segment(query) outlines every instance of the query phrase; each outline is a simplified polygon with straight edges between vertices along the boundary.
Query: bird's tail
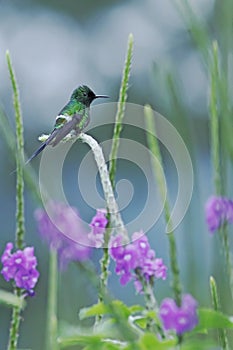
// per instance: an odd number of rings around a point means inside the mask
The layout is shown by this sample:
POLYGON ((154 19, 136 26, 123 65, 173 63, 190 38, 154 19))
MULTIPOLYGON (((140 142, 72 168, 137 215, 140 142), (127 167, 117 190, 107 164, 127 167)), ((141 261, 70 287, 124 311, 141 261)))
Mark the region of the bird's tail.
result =
POLYGON ((42 152, 47 145, 51 144, 51 141, 55 138, 58 131, 57 129, 54 129, 52 133, 50 135, 47 140, 43 142, 39 148, 35 151, 27 161, 25 164, 25 165, 27 164, 39 154, 42 152))
MULTIPOLYGON (((27 164, 35 157, 45 148, 47 144, 47 139, 46 141, 42 143, 40 147, 36 150, 26 162, 25 165, 27 164)), ((10 174, 11 175, 16 172, 17 169, 13 170, 10 174)))
POLYGON ((39 154, 42 152, 47 145, 48 144, 47 140, 40 145, 40 146, 31 156, 26 162, 25 165, 27 164, 39 154))

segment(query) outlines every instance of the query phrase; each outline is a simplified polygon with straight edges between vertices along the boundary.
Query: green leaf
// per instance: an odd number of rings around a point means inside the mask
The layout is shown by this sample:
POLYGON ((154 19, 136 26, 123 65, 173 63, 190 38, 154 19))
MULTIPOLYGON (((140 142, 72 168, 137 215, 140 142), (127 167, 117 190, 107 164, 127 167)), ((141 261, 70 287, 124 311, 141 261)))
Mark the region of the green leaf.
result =
POLYGON ((148 319, 147 317, 143 316, 142 317, 135 319, 134 322, 136 325, 143 329, 145 329, 147 325, 148 319))
POLYGON ((162 341, 158 340, 154 334, 152 333, 145 333, 141 338, 139 342, 140 348, 142 350, 161 350, 159 349, 165 350, 174 349, 174 347, 177 343, 177 339, 173 339, 162 341))
POLYGON ((59 333, 60 339, 66 338, 73 338, 77 336, 83 336, 98 335, 102 337, 111 338, 118 338, 119 336, 119 331, 115 324, 115 321, 112 319, 107 319, 102 321, 99 325, 93 328, 94 327, 82 327, 75 325, 73 325, 64 321, 59 322, 59 333))
POLYGON ((89 317, 94 317, 98 315, 100 315, 113 314, 112 309, 117 310, 121 315, 123 317, 127 319, 130 315, 137 313, 144 310, 144 308, 143 307, 138 305, 134 305, 130 307, 126 306, 122 301, 118 300, 114 300, 111 304, 107 305, 102 302, 99 303, 86 308, 81 309, 79 313, 79 318, 82 320, 89 317))
POLYGON ((26 303, 25 303, 24 299, 21 298, 12 293, 4 291, 5 290, 0 290, 0 304, 4 304, 8 306, 18 307, 22 309, 23 308, 24 308, 26 303))
POLYGON ((104 303, 100 302, 100 303, 92 305, 91 307, 82 308, 79 312, 79 316, 80 320, 82 320, 89 317, 96 316, 101 314, 102 315, 106 314, 108 312, 108 308, 107 307, 104 303))
MULTIPOLYGON (((121 350, 123 349, 121 345, 112 344, 108 343, 102 343, 102 342, 98 344, 96 348, 95 346, 95 350, 117 350, 121 349, 121 350)), ((90 346, 85 347, 83 350, 93 350, 93 348, 90 344, 90 346)))
POLYGON ((192 337, 189 342, 182 344, 181 349, 182 350, 195 350, 199 349, 204 350, 211 350, 214 348, 218 348, 218 344, 213 342, 213 340, 207 339, 194 340, 192 337))
POLYGON ((101 334, 94 334, 93 332, 93 328, 91 329, 83 329, 76 327, 78 328, 74 331, 76 332, 71 332, 71 334, 64 335, 58 337, 58 343, 60 347, 61 348, 65 348, 69 346, 81 345, 87 347, 84 349, 92 349, 98 350, 96 349, 107 350, 114 350, 123 349, 127 343, 113 339, 110 339, 113 337, 111 336, 106 337, 105 335, 101 334))
POLYGON ((155 319, 153 320, 157 320, 157 317, 155 312, 151 310, 149 311, 147 311, 142 314, 142 316, 135 316, 135 319, 132 321, 141 328, 144 329, 147 327, 148 320, 155 319))
POLYGON ((218 311, 216 311, 212 309, 208 309, 202 308, 203 309, 199 309, 198 313, 199 317, 199 323, 193 332, 197 332, 202 331, 208 329, 214 329, 219 328, 217 329, 229 328, 233 328, 233 323, 230 319, 229 317, 218 311))
POLYGON ((143 306, 139 305, 135 305, 128 307, 128 311, 129 310, 131 315, 136 313, 144 311, 145 309, 143 306))
POLYGON ((64 348, 68 346, 79 345, 90 345, 96 348, 97 345, 101 342, 103 337, 101 335, 97 335, 93 334, 90 333, 89 335, 75 334, 67 336, 59 336, 58 339, 58 343, 61 348, 64 348))

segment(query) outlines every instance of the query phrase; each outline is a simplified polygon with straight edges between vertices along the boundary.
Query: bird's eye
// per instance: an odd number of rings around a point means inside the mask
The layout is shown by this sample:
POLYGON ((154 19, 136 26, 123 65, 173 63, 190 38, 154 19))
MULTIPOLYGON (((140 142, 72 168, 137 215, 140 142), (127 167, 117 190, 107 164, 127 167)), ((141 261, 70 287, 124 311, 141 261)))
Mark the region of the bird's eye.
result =
POLYGON ((86 97, 87 97, 87 93, 85 92, 83 92, 83 96, 86 97))

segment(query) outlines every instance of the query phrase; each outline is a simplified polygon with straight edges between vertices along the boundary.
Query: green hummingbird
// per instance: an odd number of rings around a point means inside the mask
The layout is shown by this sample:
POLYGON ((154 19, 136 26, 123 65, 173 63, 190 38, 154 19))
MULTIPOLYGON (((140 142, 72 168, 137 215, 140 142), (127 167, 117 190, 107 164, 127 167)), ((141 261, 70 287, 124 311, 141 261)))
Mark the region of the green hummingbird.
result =
POLYGON ((65 136, 72 132, 76 135, 80 134, 82 131, 88 124, 90 120, 90 105, 95 99, 100 98, 108 98, 108 96, 102 95, 96 95, 87 85, 82 85, 74 90, 69 101, 62 109, 58 114, 56 118, 54 128, 47 140, 43 142, 39 148, 35 151, 27 161, 26 164, 30 162, 34 158, 43 151, 44 148, 48 145, 56 146, 65 136))

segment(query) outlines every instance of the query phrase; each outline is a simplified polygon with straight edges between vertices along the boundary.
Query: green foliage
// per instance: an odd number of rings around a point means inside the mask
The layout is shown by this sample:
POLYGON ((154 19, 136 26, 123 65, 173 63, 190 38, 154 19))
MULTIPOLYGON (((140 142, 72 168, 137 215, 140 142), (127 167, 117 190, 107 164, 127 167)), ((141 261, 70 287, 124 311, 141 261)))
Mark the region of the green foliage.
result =
POLYGON ((25 302, 23 299, 12 293, 4 291, 5 290, 0 290, 0 304, 6 305, 12 307, 17 307, 21 309, 23 309, 25 306, 25 302))
POLYGON ((175 339, 171 340, 159 341, 154 334, 150 333, 145 333, 141 338, 139 342, 139 348, 142 350, 152 350, 157 349, 159 350, 166 349, 168 350, 174 348, 174 347, 177 343, 177 340, 175 339))
POLYGON ((219 311, 217 311, 210 309, 202 308, 198 310, 199 319, 199 323, 197 327, 195 328, 195 332, 203 332, 207 330, 216 329, 221 329, 228 328, 232 329, 233 327, 233 323, 230 318, 219 311))
POLYGON ((138 305, 134 305, 130 307, 126 306, 122 301, 118 300, 113 300, 111 305, 107 305, 102 302, 99 303, 91 306, 91 307, 81 309, 79 313, 79 316, 81 320, 82 320, 89 317, 95 316, 100 314, 104 315, 113 313, 112 312, 112 307, 117 308, 119 312, 122 316, 123 317, 127 319, 129 316, 137 313, 144 310, 143 306, 138 305))
MULTIPOLYGON (((220 304, 217 288, 217 285, 215 280, 211 275, 210 280, 210 286, 212 301, 213 307, 215 311, 219 311, 221 309, 220 304)), ((228 349, 228 342, 225 329, 218 329, 218 331, 219 341, 222 346, 223 349, 228 349)))

